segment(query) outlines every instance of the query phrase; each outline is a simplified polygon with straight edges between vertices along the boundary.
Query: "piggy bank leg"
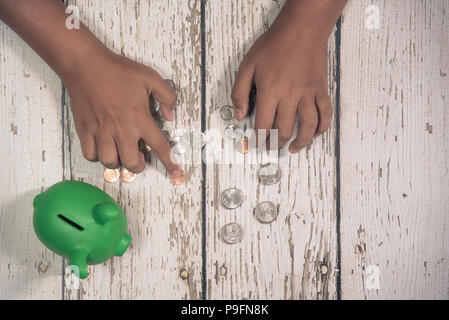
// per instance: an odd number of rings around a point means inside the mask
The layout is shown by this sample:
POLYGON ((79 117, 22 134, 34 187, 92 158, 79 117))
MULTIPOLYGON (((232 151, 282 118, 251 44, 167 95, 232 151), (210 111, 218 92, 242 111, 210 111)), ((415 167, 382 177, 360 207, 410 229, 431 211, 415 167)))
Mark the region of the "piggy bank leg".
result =
POLYGON ((76 250, 70 257, 69 261, 72 272, 73 272, 80 277, 78 278, 84 279, 88 276, 87 261, 87 255, 88 255, 87 251, 83 250, 76 250))
POLYGON ((127 234, 122 238, 117 246, 117 247, 114 254, 116 256, 122 256, 125 252, 129 246, 132 240, 131 236, 127 234))

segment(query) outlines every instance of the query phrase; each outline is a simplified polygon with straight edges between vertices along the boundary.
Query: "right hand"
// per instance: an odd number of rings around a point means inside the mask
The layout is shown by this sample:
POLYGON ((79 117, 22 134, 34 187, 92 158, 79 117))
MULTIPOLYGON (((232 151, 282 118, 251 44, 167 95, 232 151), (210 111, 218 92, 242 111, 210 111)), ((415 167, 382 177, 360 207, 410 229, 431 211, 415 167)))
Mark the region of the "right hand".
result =
POLYGON ((174 117, 174 105, 177 99, 176 95, 169 85, 161 77, 156 71, 122 56, 107 52, 99 56, 88 59, 80 68, 64 79, 71 99, 72 109, 76 130, 79 136, 84 157, 88 160, 93 162, 100 161, 105 167, 115 169, 121 164, 133 173, 141 173, 145 168, 144 155, 138 150, 138 142, 141 138, 150 146, 164 165, 170 176, 177 176, 181 172, 179 167, 170 160, 170 144, 162 134, 150 112, 149 103, 151 94, 160 104, 161 111, 166 120, 171 121, 174 117))

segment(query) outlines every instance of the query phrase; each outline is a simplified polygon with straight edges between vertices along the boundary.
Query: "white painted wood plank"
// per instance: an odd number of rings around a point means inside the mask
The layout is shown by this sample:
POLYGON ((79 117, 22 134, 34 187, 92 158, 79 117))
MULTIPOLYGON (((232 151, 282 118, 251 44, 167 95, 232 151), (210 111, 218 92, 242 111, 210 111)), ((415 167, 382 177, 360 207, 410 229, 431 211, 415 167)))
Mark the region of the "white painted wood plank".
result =
MULTIPOLYGON (((297 155, 280 159, 283 176, 280 184, 266 187, 258 184, 257 173, 258 165, 249 165, 252 155, 245 155, 245 165, 207 164, 206 196, 207 224, 207 272, 208 298, 215 299, 336 299, 336 266, 336 219, 334 195, 335 175, 334 142, 335 128, 315 141, 311 147, 297 155), (263 225, 256 221, 252 213, 254 207, 260 202, 268 200, 280 205, 280 213, 276 221, 269 225, 263 225), (244 227, 244 237, 241 243, 228 245, 219 238, 219 229, 229 222, 237 222, 244 227), (245 196, 243 206, 235 210, 224 209, 220 202, 220 193, 231 186, 242 190, 245 196), (320 273, 320 263, 325 263, 329 269, 327 276, 320 273)), ((206 103, 207 119, 207 128, 214 128, 223 133, 226 125, 219 115, 220 106, 232 104, 230 97, 232 86, 239 63, 256 39, 271 23, 285 1, 275 2, 266 0, 238 1, 225 2, 207 1, 206 15, 207 65, 206 81, 207 95, 206 103)), ((331 80, 334 74, 334 45, 332 40, 329 46, 330 61, 329 65, 331 80)), ((253 120, 247 120, 243 123, 249 128, 253 128, 253 120)), ((228 154, 222 153, 219 158, 222 163, 228 154)), ((331 91, 335 89, 334 81, 330 81, 331 91)))
POLYGON ((449 225, 449 140, 448 136, 449 116, 447 103, 449 87, 448 68, 449 64, 448 21, 447 17, 448 3, 442 0, 426 1, 351 1, 345 13, 342 27, 341 138, 342 282, 342 298, 347 299, 449 299, 449 236, 446 230, 449 225), (366 28, 364 20, 372 16, 373 10, 365 15, 366 8, 373 4, 379 8, 381 28, 372 30, 366 28), (369 289, 376 287, 375 276, 367 277, 367 270, 370 265, 378 266, 380 273, 378 289, 369 289))
MULTIPOLYGON (((188 181, 185 186, 175 187, 169 182, 162 164, 152 159, 153 164, 131 184, 105 184, 103 180, 103 169, 101 165, 90 163, 83 159, 78 139, 75 132, 72 119, 70 119, 71 163, 66 164, 71 168, 72 178, 89 182, 103 189, 119 202, 127 214, 130 234, 133 238, 132 244, 124 256, 90 268, 91 274, 87 280, 82 281, 81 290, 66 289, 66 298, 97 299, 197 299, 201 297, 201 165, 186 167, 188 181), (191 273, 188 280, 181 280, 180 271, 185 268, 191 273)), ((95 34, 113 50, 154 68, 166 78, 172 78, 179 88, 176 121, 172 126, 179 130, 195 130, 200 127, 200 1, 182 1, 95 1, 81 0, 76 2, 82 12, 82 19, 95 34)))
POLYGON ((33 208, 32 204, 34 196, 62 179, 62 137, 61 114, 61 82, 46 64, 11 30, 4 24, 0 22, 0 156, 3 164, 0 175, 0 299, 60 299, 62 295, 62 260, 44 247, 35 235, 32 224, 33 208))

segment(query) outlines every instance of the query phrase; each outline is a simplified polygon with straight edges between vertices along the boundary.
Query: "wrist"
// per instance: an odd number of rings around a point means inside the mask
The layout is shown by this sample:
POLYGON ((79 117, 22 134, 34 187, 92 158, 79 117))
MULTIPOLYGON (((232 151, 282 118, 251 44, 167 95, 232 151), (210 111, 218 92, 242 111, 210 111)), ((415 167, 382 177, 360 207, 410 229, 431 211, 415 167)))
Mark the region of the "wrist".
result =
POLYGON ((288 0, 285 4, 277 18, 270 29, 282 33, 292 41, 308 40, 311 39, 320 41, 324 44, 326 44, 331 32, 347 1, 348 0, 288 0))

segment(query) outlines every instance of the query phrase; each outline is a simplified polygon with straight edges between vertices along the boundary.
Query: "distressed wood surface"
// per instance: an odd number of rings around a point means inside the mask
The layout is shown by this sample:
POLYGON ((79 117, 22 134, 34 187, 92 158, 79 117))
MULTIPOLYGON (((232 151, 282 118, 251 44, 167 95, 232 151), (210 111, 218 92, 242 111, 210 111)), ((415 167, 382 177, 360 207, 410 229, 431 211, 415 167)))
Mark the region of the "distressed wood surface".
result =
MULTIPOLYGON (((185 167, 189 181, 182 187, 174 187, 169 181, 162 164, 153 157, 151 166, 131 184, 120 183, 109 185, 104 182, 102 165, 87 162, 83 157, 72 119, 68 118, 66 129, 69 140, 66 159, 71 159, 66 164, 66 178, 86 181, 103 189, 120 203, 127 215, 130 235, 134 238, 132 244, 124 256, 90 268, 92 275, 81 283, 80 291, 66 288, 66 299, 199 299, 201 295, 201 165, 185 167), (183 281, 179 275, 182 269, 189 270, 189 278, 183 281)), ((193 130, 200 127, 200 24, 200 1, 167 2, 151 1, 80 1, 73 2, 80 7, 83 22, 112 50, 155 68, 165 78, 173 79, 178 88, 178 103, 175 123, 173 127, 179 130, 193 130)))
POLYGON ((446 230, 449 224, 449 136, 449 113, 447 104, 449 55, 447 11, 449 7, 447 1, 368 1, 351 1, 345 12, 342 25, 341 104, 341 183, 342 295, 344 299, 410 298, 419 299, 449 299, 449 236, 446 230), (377 6, 380 11, 379 28, 370 30, 367 26, 371 26, 377 6), (378 266, 378 280, 376 273, 372 266, 378 266), (365 13, 366 8, 372 4, 376 5, 365 13))
MULTIPOLYGON (((24 42, 4 25, 0 23, 0 154, 6 164, 0 174, 0 299, 197 299, 202 297, 205 284, 208 299, 310 299, 449 298, 449 255, 447 227, 449 222, 449 144, 447 136, 449 125, 446 97, 449 90, 448 4, 444 0, 408 1, 353 0, 345 10, 340 31, 336 29, 329 42, 329 88, 334 103, 340 102, 340 132, 335 123, 330 131, 298 155, 279 158, 283 176, 279 185, 263 186, 258 184, 257 171, 262 160, 230 150, 218 154, 218 161, 224 162, 227 156, 236 155, 244 164, 207 164, 204 182, 197 152, 186 167, 189 183, 176 189, 169 183, 162 165, 153 157, 151 166, 132 184, 104 184, 102 166, 84 161, 71 117, 69 96, 62 89, 60 80, 24 42), (62 179, 83 180, 102 188, 120 203, 126 212, 133 243, 124 256, 90 268, 91 276, 80 283, 80 290, 63 280, 65 263, 42 246, 32 231, 32 200, 35 195, 62 179), (270 225, 262 225, 253 216, 253 207, 266 200, 279 204, 279 217, 270 225), (245 195, 244 206, 235 210, 224 209, 220 202, 220 192, 230 187, 239 187, 245 195), (220 238, 219 229, 229 222, 237 222, 245 228, 242 243, 227 245, 220 238), (370 29, 375 20, 376 7, 379 13, 379 28, 370 29), (189 273, 188 280, 181 280, 180 273, 185 268, 189 273), (321 264, 327 265, 328 274, 321 274, 321 264), (202 200, 203 182, 206 196, 202 200)), ((205 1, 205 65, 201 65, 201 0, 169 1, 147 0, 119 1, 70 0, 70 4, 78 5, 84 22, 111 49, 154 68, 177 85, 179 98, 176 121, 171 127, 175 134, 199 130, 203 115, 206 127, 223 134, 226 124, 217 112, 222 105, 231 104, 230 93, 240 60, 258 36, 267 29, 284 2, 265 0, 205 1), (205 95, 205 114, 201 113, 201 89, 205 95), (201 84, 201 71, 205 74, 205 88, 201 84)), ((205 149, 211 151, 218 141, 211 141, 205 149)), ((240 124, 250 128, 253 123, 251 118, 240 124)))
POLYGON ((39 193, 62 179, 62 133, 60 120, 61 114, 60 100, 61 90, 61 82, 51 70, 12 30, 0 22, 0 155, 3 164, 0 173, 0 299, 60 299, 62 295, 62 282, 61 277, 62 259, 45 248, 36 237, 32 227, 33 198, 39 193))
MULTIPOLYGON (((280 184, 269 186, 259 185, 257 172, 264 160, 251 153, 243 156, 232 149, 228 152, 220 152, 215 164, 207 164, 206 194, 207 258, 206 262, 208 293, 207 298, 214 299, 336 299, 336 255, 337 251, 335 203, 334 199, 335 171, 334 147, 335 128, 331 129, 327 134, 317 140, 306 150, 297 155, 281 157, 279 163, 283 175, 280 184), (279 216, 272 224, 260 224, 253 215, 253 208, 262 201, 270 201, 279 206, 279 216), (225 209, 220 202, 221 192, 230 187, 236 187, 243 191, 245 199, 241 207, 234 210, 225 209), (225 243, 220 236, 220 229, 229 222, 237 222, 244 228, 243 242, 231 245, 225 243), (225 164, 230 152, 240 164, 225 164), (327 274, 321 274, 321 263, 328 267, 327 274)), ((228 124, 221 119, 219 112, 221 106, 233 103, 230 99, 232 87, 239 64, 244 54, 273 21, 284 2, 276 2, 265 0, 226 2, 219 5, 213 1, 207 1, 206 14, 207 55, 206 104, 207 129, 217 129, 222 136, 228 124)), ((329 47, 329 68, 331 93, 335 90, 334 76, 335 50, 332 35, 329 47)), ((253 119, 240 123, 242 127, 253 128, 253 119)))

